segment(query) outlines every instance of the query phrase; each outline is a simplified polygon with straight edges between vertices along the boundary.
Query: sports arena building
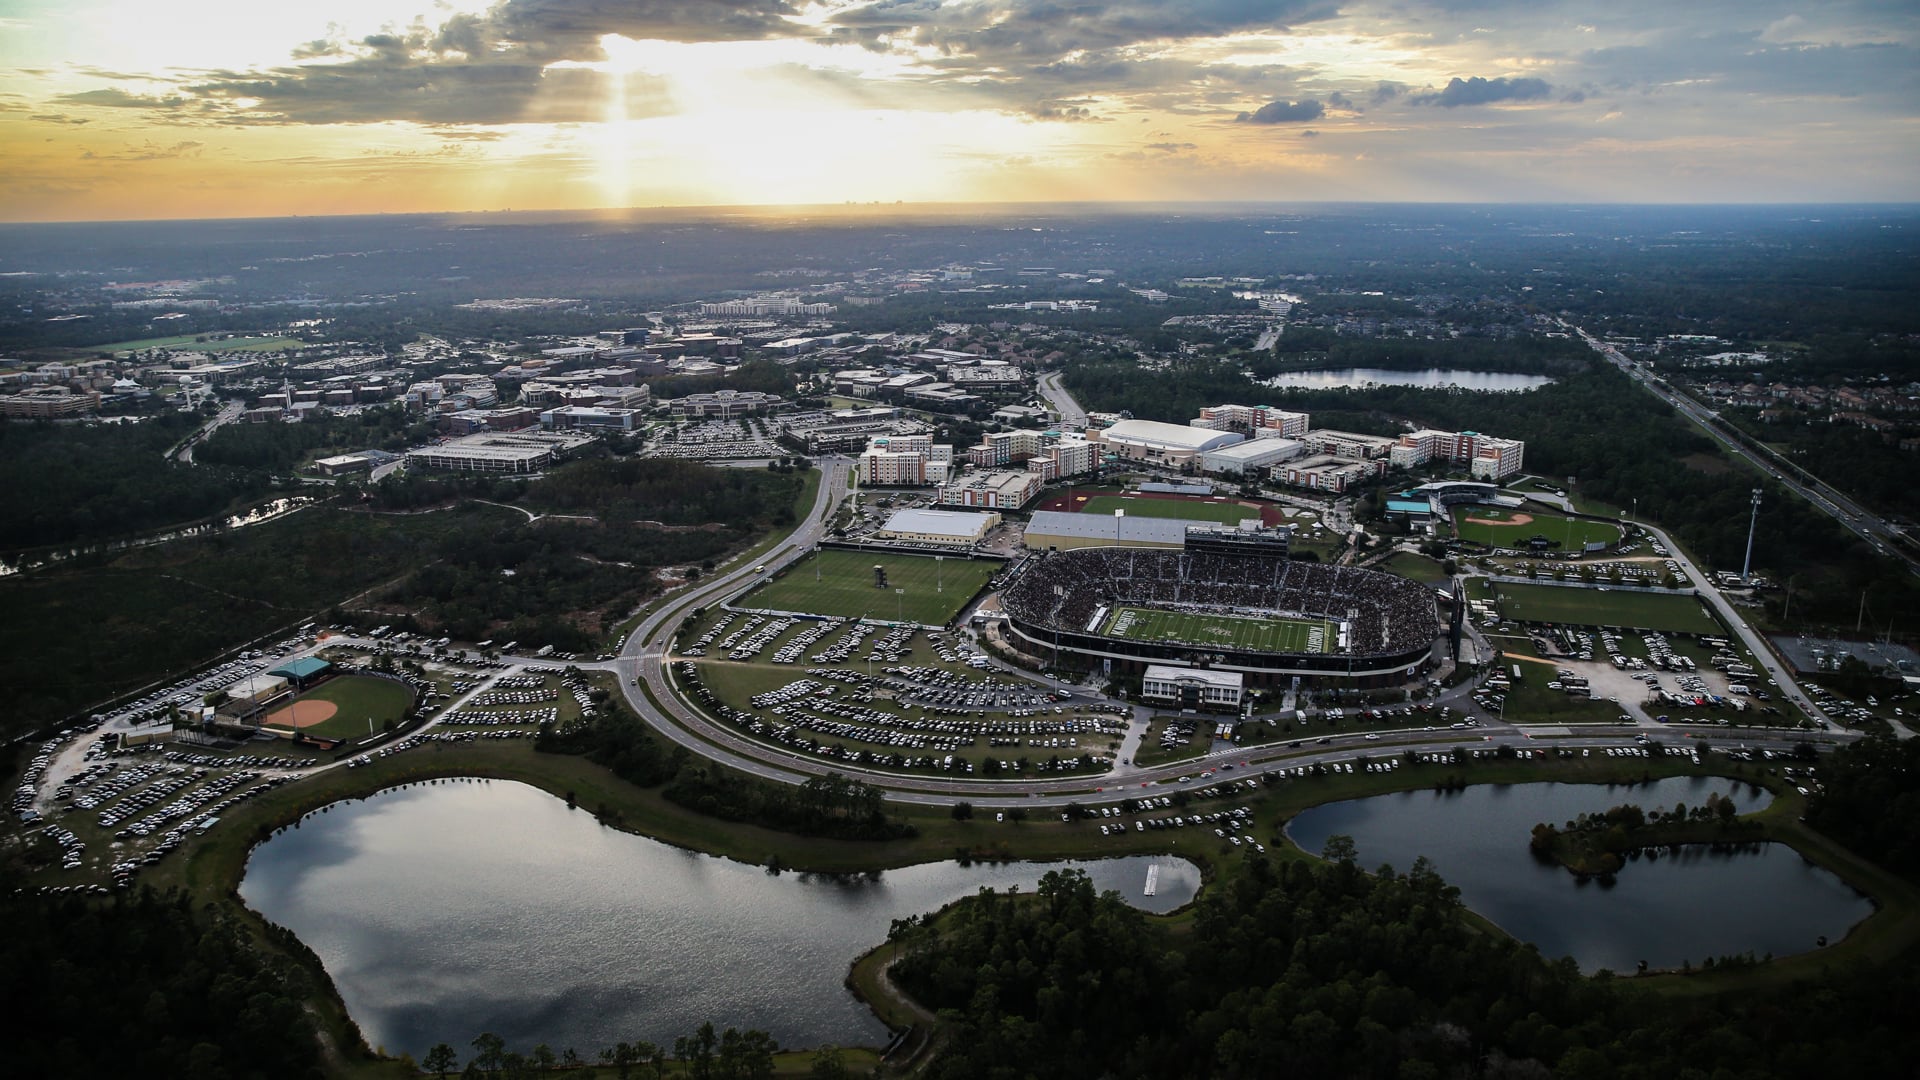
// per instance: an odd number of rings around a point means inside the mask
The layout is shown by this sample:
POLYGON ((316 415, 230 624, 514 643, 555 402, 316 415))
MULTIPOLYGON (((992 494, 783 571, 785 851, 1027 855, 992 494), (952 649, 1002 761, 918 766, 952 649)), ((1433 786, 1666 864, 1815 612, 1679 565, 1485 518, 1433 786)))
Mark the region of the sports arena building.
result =
POLYGON ((1276 557, 1268 551, 1189 543, 1185 551, 1096 547, 1050 552, 1032 556, 1017 566, 1001 598, 1008 634, 1035 655, 1073 654, 1125 673, 1143 673, 1148 665, 1172 665, 1243 673, 1249 685, 1281 685, 1295 677, 1350 686, 1396 685, 1416 674, 1433 654, 1435 639, 1443 630, 1434 591, 1420 584, 1388 573, 1276 557), (1123 607, 1242 622, 1321 621, 1336 628, 1318 651, 1267 652, 1221 643, 1204 644, 1107 634, 1110 616, 1123 607))
POLYGON ((1183 465, 1196 464, 1201 455, 1245 441, 1245 436, 1236 433, 1151 421, 1130 419, 1120 421, 1106 428, 1088 432, 1088 437, 1121 459, 1178 468, 1183 465))

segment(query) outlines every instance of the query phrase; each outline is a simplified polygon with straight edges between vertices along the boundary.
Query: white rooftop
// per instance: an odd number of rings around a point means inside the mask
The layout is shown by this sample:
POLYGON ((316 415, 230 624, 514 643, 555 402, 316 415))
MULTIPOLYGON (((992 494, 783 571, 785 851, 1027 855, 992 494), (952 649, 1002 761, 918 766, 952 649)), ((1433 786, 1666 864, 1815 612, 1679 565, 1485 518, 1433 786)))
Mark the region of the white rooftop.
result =
POLYGON ((1243 441, 1245 437, 1240 434, 1147 420, 1123 420, 1103 430, 1102 437, 1110 441, 1143 442, 1194 451, 1208 451, 1243 441))
POLYGON ((960 539, 972 539, 984 534, 995 515, 987 513, 925 509, 909 509, 894 512, 884 526, 884 531, 894 533, 945 535, 960 539))
POLYGON ((1195 683, 1224 688, 1240 688, 1243 684, 1243 673, 1213 669, 1192 668, 1162 665, 1149 665, 1144 672, 1143 680, 1195 683))

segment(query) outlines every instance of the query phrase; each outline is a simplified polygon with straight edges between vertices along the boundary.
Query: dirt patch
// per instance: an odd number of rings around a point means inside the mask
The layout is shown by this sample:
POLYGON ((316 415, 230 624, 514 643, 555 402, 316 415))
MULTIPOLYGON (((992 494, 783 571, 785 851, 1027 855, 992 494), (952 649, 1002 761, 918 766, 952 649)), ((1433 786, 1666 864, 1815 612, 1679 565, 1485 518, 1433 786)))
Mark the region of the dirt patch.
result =
POLYGON ((1463 517, 1463 523, 1490 526, 1525 526, 1533 523, 1534 519, 1532 515, 1524 512, 1515 512, 1504 520, 1473 516, 1463 517))
POLYGON ((336 715, 338 708, 333 702, 316 699, 298 702, 275 711, 266 718, 265 723, 269 725, 294 729, 311 727, 323 723, 336 715))
POLYGON ((1733 471, 1733 465, 1717 455, 1705 453, 1696 453, 1680 458, 1681 464, 1690 470, 1709 475, 1722 475, 1733 471))

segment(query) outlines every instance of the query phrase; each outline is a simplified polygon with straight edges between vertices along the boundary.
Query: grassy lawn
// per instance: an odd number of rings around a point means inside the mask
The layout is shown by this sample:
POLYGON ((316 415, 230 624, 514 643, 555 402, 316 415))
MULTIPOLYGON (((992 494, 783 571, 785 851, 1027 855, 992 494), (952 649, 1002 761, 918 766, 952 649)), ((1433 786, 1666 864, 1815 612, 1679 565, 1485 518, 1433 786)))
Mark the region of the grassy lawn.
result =
POLYGON ((1610 523, 1583 520, 1543 511, 1537 508, 1521 511, 1484 506, 1455 507, 1452 522, 1456 535, 1462 540, 1495 547, 1524 549, 1532 536, 1539 535, 1561 544, 1561 550, 1578 550, 1587 542, 1616 543, 1621 539, 1621 528, 1610 523))
POLYGON ((1512 686, 1506 697, 1502 718, 1515 724, 1572 724, 1617 723, 1623 706, 1605 700, 1597 701, 1548 688, 1547 683, 1553 681, 1554 667, 1523 662, 1524 679, 1512 686))
POLYGON ((331 702, 338 711, 329 719, 302 729, 307 734, 322 738, 350 738, 364 737, 380 729, 390 720, 397 721, 405 716, 413 701, 413 692, 408 686, 391 680, 371 676, 345 675, 330 679, 314 689, 298 696, 295 703, 296 718, 301 704, 312 702, 331 702))
POLYGON ((1260 517, 1260 510, 1231 499, 1169 498, 1140 498, 1121 495, 1091 495, 1077 506, 1077 512, 1111 516, 1117 510, 1123 510, 1130 516, 1208 521, 1236 525, 1243 519, 1260 517))
POLYGON ((1588 626, 1610 626, 1678 633, 1725 634, 1719 623, 1707 612, 1699 599, 1688 596, 1548 585, 1502 584, 1497 587, 1499 608, 1504 618, 1528 622, 1588 626))
POLYGON ((1128 639, 1229 646, 1235 648, 1287 653, 1326 652, 1338 641, 1334 624, 1325 620, 1273 618, 1269 619, 1159 611, 1122 606, 1111 616, 1103 633, 1128 639))
POLYGON ((1423 555, 1404 551, 1395 553, 1380 563, 1376 568, 1420 583, 1438 586, 1446 584, 1449 580, 1440 563, 1423 555))
POLYGON ((195 351, 216 352, 238 351, 245 352, 304 348, 306 343, 298 339, 279 336, 254 336, 202 341, 196 340, 199 335, 176 335, 176 336, 136 340, 89 347, 96 351, 127 352, 158 348, 170 348, 195 351))
POLYGON ((946 625, 1000 567, 998 562, 885 553, 822 550, 804 559, 740 600, 741 606, 855 618, 870 617, 880 620, 902 620, 930 625, 946 625), (875 587, 873 568, 877 564, 886 568, 888 587, 875 587))

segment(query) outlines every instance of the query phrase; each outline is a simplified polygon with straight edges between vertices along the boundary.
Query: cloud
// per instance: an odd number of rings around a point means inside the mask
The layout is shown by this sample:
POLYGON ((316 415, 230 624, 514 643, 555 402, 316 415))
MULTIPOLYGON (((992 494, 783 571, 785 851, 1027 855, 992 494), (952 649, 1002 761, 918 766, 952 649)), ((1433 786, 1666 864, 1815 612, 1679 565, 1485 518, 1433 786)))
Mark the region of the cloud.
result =
POLYGON ((1065 57, 1082 52, 1120 48, 1154 42, 1184 41, 1258 30, 1280 30, 1337 15, 1337 0, 1111 0, 1105 3, 1077 0, 881 0, 835 13, 830 20, 839 35, 875 47, 888 40, 935 48, 947 55, 1007 58, 1065 57))
POLYGON ((60 95, 53 100, 66 104, 122 108, 175 109, 187 104, 188 98, 175 95, 162 97, 134 94, 115 88, 104 88, 60 95))
POLYGON ((36 114, 28 116, 30 120, 37 122, 79 126, 91 122, 89 118, 76 117, 60 114, 36 114))
POLYGON ((1146 149, 1166 154, 1176 154, 1194 151, 1199 148, 1196 144, 1189 142, 1158 142, 1147 144, 1146 149))
POLYGON ((1305 99, 1297 102, 1282 100, 1273 101, 1251 113, 1242 112, 1235 117, 1236 121, 1258 124, 1304 123, 1320 119, 1325 115, 1325 106, 1317 100, 1305 99))
POLYGON ((1360 112, 1364 111, 1363 107, 1342 92, 1336 91, 1327 95, 1325 103, 1327 107, 1355 112, 1360 112))
POLYGON ((1315 138, 1319 137, 1319 131, 1312 129, 1305 129, 1300 132, 1300 138, 1315 138))
POLYGON ((1524 101, 1544 98, 1552 92, 1552 88, 1546 81, 1536 78, 1498 78, 1490 79, 1477 76, 1464 80, 1454 76, 1440 92, 1412 96, 1410 100, 1417 105, 1435 104, 1445 108, 1485 105, 1505 101, 1524 101))
POLYGON ((206 144, 196 141, 180 141, 166 147, 151 142, 116 153, 99 154, 90 150, 82 151, 81 160, 116 161, 148 161, 199 157, 206 144))
POLYGON ((1021 113, 1031 119, 1046 121, 1069 122, 1090 122, 1102 120, 1087 105, 1070 102, 1043 102, 1033 104, 1021 110, 1021 113))

